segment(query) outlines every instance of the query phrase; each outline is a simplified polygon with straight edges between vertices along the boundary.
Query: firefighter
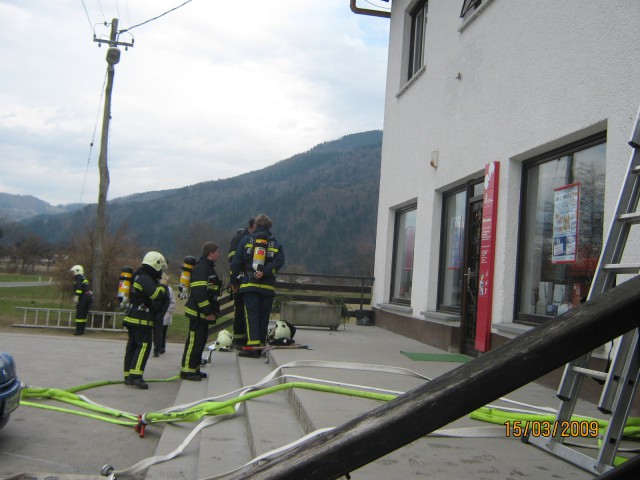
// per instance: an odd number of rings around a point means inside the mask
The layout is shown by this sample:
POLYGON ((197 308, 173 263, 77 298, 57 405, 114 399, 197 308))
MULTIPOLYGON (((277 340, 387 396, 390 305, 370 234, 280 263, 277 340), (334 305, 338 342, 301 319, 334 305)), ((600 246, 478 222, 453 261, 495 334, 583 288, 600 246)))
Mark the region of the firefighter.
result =
MULTIPOLYGON (((232 276, 231 281, 233 291, 240 293, 244 305, 247 331, 247 347, 262 347, 266 345, 269 321, 275 292, 276 274, 283 266, 285 261, 283 247, 271 234, 272 221, 267 215, 261 214, 255 219, 256 231, 244 237, 239 243, 231 263, 232 276)), ((245 352, 239 352, 243 357, 245 352)))
MULTIPOLYGON (((237 294, 233 294, 234 304, 233 340, 234 345, 237 347, 245 346, 247 341, 246 324, 244 313, 244 307, 241 295, 237 294)), ((254 218, 251 218, 248 222, 247 228, 242 229, 238 229, 231 241, 228 256, 229 265, 231 265, 236 249, 241 239, 255 231, 256 227, 254 218)))
POLYGON ((84 274, 84 269, 82 265, 74 265, 69 271, 74 275, 74 294, 73 301, 76 306, 75 327, 74 335, 81 335, 84 333, 87 321, 88 314, 92 301, 92 293, 89 282, 84 274))
POLYGON ((200 381, 208 376, 199 370, 202 363, 202 356, 207 340, 209 326, 213 324, 219 311, 219 306, 217 299, 223 284, 215 272, 215 262, 219 259, 220 251, 217 244, 213 242, 205 242, 202 249, 202 255, 195 265, 191 274, 189 297, 185 305, 185 313, 189 321, 189 330, 183 353, 180 376, 183 380, 200 381))
POLYGON ((129 304, 123 322, 128 331, 128 341, 126 346, 124 362, 124 384, 147 390, 149 385, 143 379, 144 370, 151 351, 155 320, 163 305, 169 276, 163 275, 163 270, 167 269, 167 262, 164 256, 156 251, 150 251, 144 256, 141 266, 133 275, 129 304))

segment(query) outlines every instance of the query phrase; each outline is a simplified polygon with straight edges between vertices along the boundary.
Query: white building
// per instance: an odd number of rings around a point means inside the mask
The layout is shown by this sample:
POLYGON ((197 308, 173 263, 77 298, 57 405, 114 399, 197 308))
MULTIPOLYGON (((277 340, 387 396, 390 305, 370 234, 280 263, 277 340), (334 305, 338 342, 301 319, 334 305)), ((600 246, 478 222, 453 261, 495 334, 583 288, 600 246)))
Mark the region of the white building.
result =
MULTIPOLYGON (((375 284, 372 302, 376 324, 446 350, 476 355, 574 307, 586 296, 632 152, 628 142, 640 102, 640 0, 392 0, 390 20, 372 19, 391 22, 376 249, 375 284)), ((640 250, 637 240, 626 251, 640 250)))

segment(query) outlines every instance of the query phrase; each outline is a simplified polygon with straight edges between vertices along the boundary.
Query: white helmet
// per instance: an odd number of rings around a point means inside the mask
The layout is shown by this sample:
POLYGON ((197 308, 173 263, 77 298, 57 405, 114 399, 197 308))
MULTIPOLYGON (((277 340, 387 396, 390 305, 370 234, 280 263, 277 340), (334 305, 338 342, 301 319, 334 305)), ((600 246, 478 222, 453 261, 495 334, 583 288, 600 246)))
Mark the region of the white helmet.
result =
POLYGON ((167 262, 164 256, 160 253, 156 251, 150 251, 143 257, 142 264, 148 265, 155 269, 158 272, 162 270, 167 268, 167 262))
POLYGON ((74 265, 69 271, 74 273, 74 275, 84 275, 84 270, 82 265, 74 265))
POLYGON ((286 321, 278 320, 274 328, 270 329, 268 332, 268 343, 273 344, 289 345, 294 343, 293 338, 296 330, 294 326, 287 322, 286 321))
POLYGON ((214 350, 219 351, 228 351, 232 348, 233 340, 232 336, 227 330, 223 330, 218 333, 217 339, 214 346, 214 350))

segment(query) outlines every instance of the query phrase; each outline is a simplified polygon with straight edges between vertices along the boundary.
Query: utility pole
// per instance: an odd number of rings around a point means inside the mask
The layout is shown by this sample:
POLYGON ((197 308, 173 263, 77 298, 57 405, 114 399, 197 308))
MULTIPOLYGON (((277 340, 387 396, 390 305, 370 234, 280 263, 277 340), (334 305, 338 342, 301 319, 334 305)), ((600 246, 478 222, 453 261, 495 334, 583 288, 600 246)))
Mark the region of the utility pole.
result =
POLYGON ((119 45, 133 46, 133 43, 117 42, 117 35, 118 19, 112 19, 111 30, 109 41, 95 38, 94 42, 110 44, 105 58, 108 64, 101 141, 101 145, 98 164, 100 178, 96 222, 93 264, 93 283, 94 297, 97 303, 96 307, 100 309, 105 308, 102 304, 102 295, 104 283, 104 258, 103 254, 104 248, 104 239, 106 231, 106 209, 108 188, 110 183, 107 159, 109 124, 111 116, 111 97, 115 72, 115 65, 119 62, 120 54, 119 45))

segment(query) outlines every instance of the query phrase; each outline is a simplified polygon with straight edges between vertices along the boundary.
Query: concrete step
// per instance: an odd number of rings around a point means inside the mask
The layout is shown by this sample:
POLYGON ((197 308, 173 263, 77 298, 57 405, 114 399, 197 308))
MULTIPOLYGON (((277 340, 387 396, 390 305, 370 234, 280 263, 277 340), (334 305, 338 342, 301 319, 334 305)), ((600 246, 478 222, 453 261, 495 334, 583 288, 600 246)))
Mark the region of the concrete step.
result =
MULTIPOLYGON (((181 455, 167 462, 161 463, 149 468, 144 478, 151 480, 180 479, 190 480, 211 477, 234 469, 248 462, 255 457, 300 438, 304 433, 283 393, 277 392, 244 402, 236 417, 223 420, 201 430, 181 455)), ((226 395, 220 401, 239 396, 235 393, 229 398, 226 394, 256 383, 271 372, 271 366, 266 363, 264 358, 239 358, 235 352, 214 352, 211 357, 211 363, 201 368, 209 377, 200 382, 182 381, 175 405, 179 405, 226 395)), ((166 425, 154 455, 164 455, 175 450, 200 422, 182 422, 166 425)))

